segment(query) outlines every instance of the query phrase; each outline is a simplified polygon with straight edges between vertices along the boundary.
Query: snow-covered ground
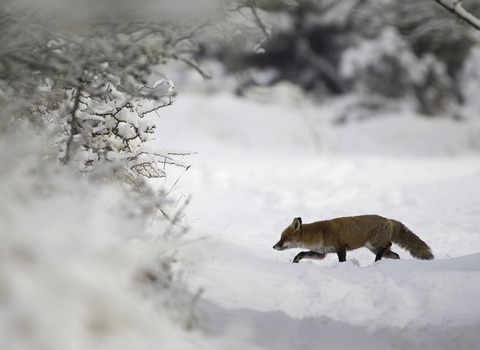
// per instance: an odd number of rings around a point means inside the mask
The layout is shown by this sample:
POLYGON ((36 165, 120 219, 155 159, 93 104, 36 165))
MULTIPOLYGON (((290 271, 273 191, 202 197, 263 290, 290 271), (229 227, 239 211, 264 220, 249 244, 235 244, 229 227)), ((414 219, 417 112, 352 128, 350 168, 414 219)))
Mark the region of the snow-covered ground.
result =
MULTIPOLYGON (((190 226, 189 234, 192 242, 181 249, 178 255, 195 261, 185 278, 192 293, 204 289, 199 305, 211 345, 226 344, 232 349, 477 349, 480 341, 480 156, 480 122, 471 121, 455 121, 448 119, 428 119, 402 113, 336 127, 328 122, 335 110, 335 103, 320 108, 304 100, 271 99, 270 103, 238 98, 228 93, 209 95, 187 92, 179 95, 174 106, 162 111, 156 142, 158 147, 199 152, 182 160, 192 166, 175 185, 178 198, 191 195, 192 199, 186 210, 190 226), (434 261, 417 261, 399 247, 394 248, 402 260, 383 260, 373 264, 374 256, 366 248, 347 253, 347 262, 340 264, 334 254, 321 261, 304 260, 298 264, 290 263, 299 250, 279 252, 272 249, 283 229, 298 215, 306 222, 367 213, 373 213, 402 221, 431 246, 435 255, 434 261)), ((181 175, 179 171, 170 178, 169 186, 181 175)))
POLYGON ((184 212, 190 227, 184 241, 177 242, 174 235, 164 236, 166 221, 151 219, 147 228, 135 194, 127 194, 120 184, 88 180, 73 169, 60 166, 48 152, 46 140, 26 130, 0 136, 0 260, 0 350, 61 349, 144 350, 227 349, 477 349, 480 339, 480 229, 480 123, 472 118, 457 122, 447 118, 425 119, 404 111, 335 126, 330 122, 344 110, 349 100, 332 100, 316 106, 291 87, 283 86, 241 99, 227 92, 211 94, 183 90, 174 105, 161 111, 154 147, 198 152, 179 160, 192 165, 185 173, 182 168, 169 168, 170 176, 156 184, 172 190, 169 198, 180 208, 192 197, 184 212), (430 261, 415 260, 404 250, 393 248, 403 259, 374 261, 374 255, 364 248, 347 253, 347 262, 339 264, 334 254, 321 261, 291 262, 298 250, 278 252, 272 249, 284 228, 298 215, 306 222, 371 212, 402 221, 431 246, 437 259, 430 261), (199 292, 200 327, 186 330, 198 318, 191 306, 199 292), (171 253, 176 250, 177 263, 171 263, 171 253), (152 239, 145 230, 162 236, 152 239))

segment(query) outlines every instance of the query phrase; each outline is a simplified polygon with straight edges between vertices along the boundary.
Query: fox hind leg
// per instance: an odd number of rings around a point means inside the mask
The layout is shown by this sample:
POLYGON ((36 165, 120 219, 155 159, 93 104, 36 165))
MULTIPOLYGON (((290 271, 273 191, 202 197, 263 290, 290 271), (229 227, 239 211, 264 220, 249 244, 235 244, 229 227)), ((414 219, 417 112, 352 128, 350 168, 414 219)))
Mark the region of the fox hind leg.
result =
POLYGON ((376 255, 375 260, 376 261, 380 260, 383 258, 396 259, 400 259, 400 258, 398 254, 390 250, 391 245, 392 247, 392 242, 390 242, 384 247, 368 247, 369 250, 376 255))
POLYGON ((293 263, 297 263, 304 258, 311 259, 321 260, 325 258, 326 254, 316 252, 312 251, 303 251, 305 252, 300 252, 300 253, 296 255, 292 262, 293 263))
POLYGON ((389 249, 383 256, 383 258, 394 259, 400 259, 399 255, 398 254, 394 252, 389 249))

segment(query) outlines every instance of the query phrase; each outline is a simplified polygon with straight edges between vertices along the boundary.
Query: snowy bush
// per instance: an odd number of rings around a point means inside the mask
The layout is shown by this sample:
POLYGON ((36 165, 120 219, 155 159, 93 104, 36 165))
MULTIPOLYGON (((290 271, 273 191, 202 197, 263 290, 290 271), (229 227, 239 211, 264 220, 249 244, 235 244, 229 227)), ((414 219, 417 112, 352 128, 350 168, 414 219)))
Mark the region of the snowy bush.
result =
MULTIPOLYGON (((374 0, 359 1, 355 0, 322 1, 304 0, 299 1, 280 0, 276 1, 256 1, 259 12, 266 22, 273 24, 271 38, 262 47, 261 54, 254 52, 248 35, 239 34, 234 45, 222 47, 216 43, 206 43, 201 55, 210 60, 216 59, 238 78, 237 94, 253 95, 246 90, 260 86, 270 86, 287 81, 299 86, 319 104, 332 97, 352 93, 351 84, 357 97, 369 99, 366 94, 378 94, 384 99, 385 113, 391 112, 390 103, 405 104, 426 116, 449 115, 459 115, 454 109, 460 104, 458 86, 459 70, 470 49, 477 41, 475 28, 459 16, 453 14, 433 0, 428 2, 409 0, 402 1, 374 0)), ((465 8, 474 16, 480 13, 478 1, 463 1, 465 8)), ((452 4, 451 0, 444 4, 452 4)), ((375 100, 374 105, 380 106, 375 100)))
MULTIPOLYGON (((42 348, 81 349, 156 348, 182 342, 184 330, 195 326, 194 296, 189 294, 182 282, 182 268, 175 266, 174 254, 183 232, 174 202, 163 189, 155 190, 144 178, 165 176, 165 164, 177 164, 168 152, 151 151, 147 143, 156 125, 146 115, 173 102, 173 84, 165 77, 148 87, 155 66, 169 54, 167 41, 174 35, 185 35, 178 31, 168 31, 166 27, 155 28, 152 24, 124 25, 120 22, 78 27, 75 32, 63 27, 54 28, 42 17, 4 3, 0 7, 0 202, 0 349, 35 349, 42 348)), ((177 44, 187 56, 187 47, 177 44)))
POLYGON ((375 94, 391 99, 399 99, 410 100, 422 114, 432 115, 446 110, 452 102, 451 93, 451 83, 446 71, 445 66, 432 55, 426 55, 422 58, 418 58, 412 51, 407 41, 402 38, 395 29, 387 28, 374 40, 362 40, 358 46, 346 50, 343 55, 340 66, 340 73, 342 77, 351 82, 355 91, 365 95, 375 94))
POLYGON ((405 97, 408 93, 412 91, 413 85, 420 83, 422 73, 416 64, 416 59, 413 53, 409 49, 408 45, 393 29, 387 29, 377 39, 371 40, 364 40, 357 46, 346 51, 343 55, 340 67, 340 72, 344 78, 351 80, 354 85, 354 89, 360 92, 381 94, 392 98, 405 97))
POLYGON ((180 60, 196 66, 188 57, 195 51, 195 46, 189 41, 190 29, 176 29, 175 24, 127 23, 121 21, 95 24, 93 31, 88 28, 76 28, 75 32, 61 28, 54 31, 40 18, 35 17, 23 24, 31 14, 27 11, 17 10, 3 15, 9 20, 1 23, 2 33, 9 33, 2 37, 4 50, 0 49, 0 84, 4 101, 11 101, 2 105, 3 112, 13 118, 24 118, 41 126, 52 135, 52 145, 58 149, 58 157, 66 163, 74 162, 81 172, 92 171, 108 163, 112 170, 121 168, 131 177, 161 177, 165 175, 163 169, 165 164, 177 164, 168 152, 152 152, 144 146, 156 127, 152 122, 144 119, 147 114, 173 103, 173 83, 165 76, 149 87, 149 79, 155 75, 155 67, 168 60, 180 60), (14 40, 16 35, 22 35, 29 45, 14 40))

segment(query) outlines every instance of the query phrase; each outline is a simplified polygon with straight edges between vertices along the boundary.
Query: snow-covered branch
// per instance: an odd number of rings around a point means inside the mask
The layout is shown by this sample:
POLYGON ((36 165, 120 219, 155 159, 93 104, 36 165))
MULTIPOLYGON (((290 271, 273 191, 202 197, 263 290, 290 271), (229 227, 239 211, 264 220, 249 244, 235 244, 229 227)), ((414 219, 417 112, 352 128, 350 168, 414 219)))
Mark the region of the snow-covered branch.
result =
POLYGON ((463 8, 461 0, 434 0, 439 4, 458 16, 459 17, 464 20, 477 29, 480 30, 480 19, 476 17, 469 12, 463 8))

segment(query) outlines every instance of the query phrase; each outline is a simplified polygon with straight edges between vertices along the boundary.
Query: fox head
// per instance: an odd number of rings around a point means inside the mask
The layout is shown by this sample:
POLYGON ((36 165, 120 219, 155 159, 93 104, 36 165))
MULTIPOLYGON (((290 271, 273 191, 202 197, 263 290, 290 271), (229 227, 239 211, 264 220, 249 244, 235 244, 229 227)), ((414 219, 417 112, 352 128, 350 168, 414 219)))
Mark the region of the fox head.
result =
POLYGON ((280 240, 273 246, 273 249, 281 251, 282 250, 296 248, 300 247, 301 239, 300 241, 300 236, 302 229, 302 219, 299 217, 293 220, 292 224, 288 227, 282 232, 280 240))

